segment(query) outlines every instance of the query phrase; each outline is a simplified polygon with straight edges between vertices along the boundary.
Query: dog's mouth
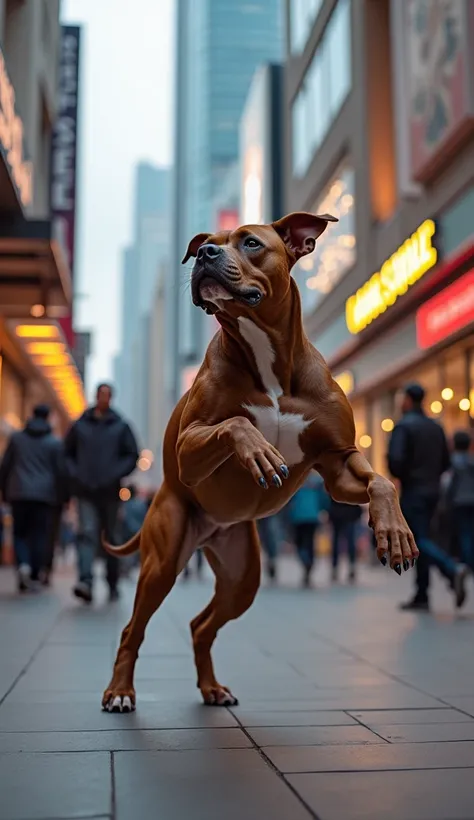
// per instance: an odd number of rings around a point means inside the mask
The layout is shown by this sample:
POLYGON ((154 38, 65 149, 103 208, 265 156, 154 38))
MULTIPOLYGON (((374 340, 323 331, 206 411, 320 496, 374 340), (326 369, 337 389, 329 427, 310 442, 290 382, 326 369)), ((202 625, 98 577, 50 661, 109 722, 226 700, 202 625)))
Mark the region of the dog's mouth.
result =
POLYGON ((213 271, 211 276, 208 271, 203 270, 202 274, 192 278, 192 287, 193 303, 210 314, 214 314, 223 308, 223 303, 227 301, 235 301, 250 307, 255 307, 262 301, 263 293, 256 287, 242 287, 231 281, 228 277, 213 271))

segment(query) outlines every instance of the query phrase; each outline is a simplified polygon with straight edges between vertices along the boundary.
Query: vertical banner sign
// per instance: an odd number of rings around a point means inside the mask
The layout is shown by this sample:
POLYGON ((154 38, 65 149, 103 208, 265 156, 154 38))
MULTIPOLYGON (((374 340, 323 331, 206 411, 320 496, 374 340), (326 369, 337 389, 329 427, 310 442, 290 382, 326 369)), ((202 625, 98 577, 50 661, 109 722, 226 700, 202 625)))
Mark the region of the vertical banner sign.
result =
MULTIPOLYGON (((51 164, 51 207, 54 239, 59 243, 65 252, 74 286, 74 261, 75 239, 77 158, 78 104, 80 41, 81 30, 79 26, 62 26, 59 74, 59 91, 57 116, 53 133, 51 164)), ((70 315, 59 321, 70 346, 74 347, 72 308, 70 315)))

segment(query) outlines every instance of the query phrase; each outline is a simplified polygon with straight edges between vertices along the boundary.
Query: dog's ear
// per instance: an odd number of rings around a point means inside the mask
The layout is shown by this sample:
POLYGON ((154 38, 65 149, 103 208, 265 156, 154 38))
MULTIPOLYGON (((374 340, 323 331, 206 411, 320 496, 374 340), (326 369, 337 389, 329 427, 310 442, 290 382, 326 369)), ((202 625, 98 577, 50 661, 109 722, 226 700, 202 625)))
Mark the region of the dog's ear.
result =
POLYGON ((212 234, 208 233, 200 233, 195 236, 190 242, 187 249, 185 256, 182 260, 182 264, 184 264, 192 257, 196 257, 199 247, 207 241, 212 234))
POLYGON ((296 261, 303 256, 308 254, 315 250, 316 241, 326 228, 329 222, 338 222, 337 218, 328 214, 316 215, 304 212, 294 212, 273 223, 272 226, 279 235, 285 244, 288 250, 296 261))

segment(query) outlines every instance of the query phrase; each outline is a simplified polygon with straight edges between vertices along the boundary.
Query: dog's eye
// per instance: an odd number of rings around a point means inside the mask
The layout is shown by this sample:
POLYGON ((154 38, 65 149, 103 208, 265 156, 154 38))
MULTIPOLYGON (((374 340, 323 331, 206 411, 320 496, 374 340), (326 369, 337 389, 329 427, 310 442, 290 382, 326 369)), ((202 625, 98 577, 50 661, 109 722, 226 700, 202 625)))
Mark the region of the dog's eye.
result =
POLYGON ((257 249, 262 247, 262 246, 259 240, 258 240, 254 237, 247 237, 244 242, 244 246, 252 250, 257 249))

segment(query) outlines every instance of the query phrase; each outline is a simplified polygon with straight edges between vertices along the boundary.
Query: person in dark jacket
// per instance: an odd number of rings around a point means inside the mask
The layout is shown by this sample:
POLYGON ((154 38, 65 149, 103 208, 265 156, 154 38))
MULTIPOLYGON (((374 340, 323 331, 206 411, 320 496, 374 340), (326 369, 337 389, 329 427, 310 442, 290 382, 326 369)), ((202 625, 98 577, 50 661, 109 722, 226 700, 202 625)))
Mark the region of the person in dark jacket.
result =
POLYGON ((460 430, 456 432, 453 438, 454 450, 452 457, 452 467, 447 490, 447 501, 453 523, 459 549, 463 560, 468 567, 474 572, 474 456, 470 451, 472 440, 469 431, 460 430))
POLYGON ((48 420, 50 411, 48 405, 39 405, 34 408, 32 417, 26 424, 24 430, 14 433, 7 446, 0 469, 0 490, 4 498, 12 507, 14 545, 18 570, 18 587, 21 592, 36 588, 40 573, 44 566, 53 525, 54 510, 58 502, 61 486, 64 482, 63 447, 59 439, 54 436, 48 420))
POLYGON ((448 580, 454 592, 457 608, 463 605, 466 596, 465 585, 466 571, 431 539, 432 523, 439 500, 441 475, 450 468, 450 456, 447 442, 442 426, 425 415, 423 404, 425 393, 421 385, 414 383, 405 387, 402 408, 402 418, 395 426, 389 443, 388 464, 391 474, 400 481, 402 511, 413 533, 420 552, 417 567, 417 589, 413 599, 402 605, 402 609, 417 610, 427 610, 429 606, 428 594, 430 565, 434 564, 448 580))
MULTIPOLYGON (((97 390, 96 404, 87 410, 71 427, 65 439, 65 451, 67 468, 72 482, 73 493, 78 499, 78 524, 77 543, 79 579, 73 590, 74 595, 88 603, 92 602, 93 565, 96 554, 100 548, 102 531, 111 543, 117 543, 117 526, 120 501, 119 496, 121 480, 134 471, 139 454, 135 438, 128 424, 110 407, 113 391, 109 385, 101 384, 97 390)), ((110 599, 115 601, 118 596, 119 565, 116 557, 105 553, 110 599)))
POLYGON ((349 563, 349 580, 352 584, 355 580, 356 548, 357 525, 360 520, 362 511, 360 506, 336 502, 331 499, 329 507, 329 517, 332 527, 332 580, 337 582, 339 557, 341 542, 345 540, 347 548, 349 563))

